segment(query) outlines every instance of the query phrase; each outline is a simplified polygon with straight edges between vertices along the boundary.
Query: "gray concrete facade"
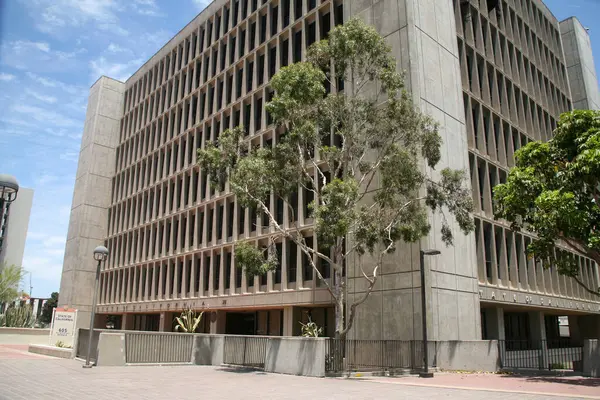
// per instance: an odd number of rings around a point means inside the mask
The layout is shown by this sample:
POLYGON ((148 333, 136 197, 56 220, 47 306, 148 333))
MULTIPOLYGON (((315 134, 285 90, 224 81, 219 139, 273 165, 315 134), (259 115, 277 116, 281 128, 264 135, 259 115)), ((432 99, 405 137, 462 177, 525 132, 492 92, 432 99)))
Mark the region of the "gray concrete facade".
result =
POLYGON ((581 23, 577 18, 573 17, 560 22, 560 27, 569 80, 574 109, 591 109, 596 110, 600 109, 600 93, 598 89, 598 83, 595 65, 590 38, 586 28, 581 23))
POLYGON ((60 289, 60 305, 78 309, 78 326, 85 326, 91 309, 95 275, 97 264, 93 257, 94 248, 105 243, 109 216, 109 211, 120 122, 123 110, 123 83, 106 77, 102 77, 91 87, 88 103, 71 210, 60 289))
MULTIPOLYGON (((227 186, 222 192, 210 187, 207 176, 196 163, 196 152, 226 129, 244 124, 253 145, 266 146, 277 141, 280 133, 269 126, 264 105, 270 97, 269 80, 282 66, 305 59, 307 45, 324 38, 332 27, 356 15, 376 28, 389 44, 418 107, 439 122, 444 145, 439 170, 447 166, 468 171, 475 207, 476 231, 464 237, 455 226, 455 246, 446 248, 439 236, 439 218, 431 216, 432 234, 415 245, 403 245, 384 263, 376 289, 359 311, 350 337, 365 339, 421 339, 421 318, 419 249, 439 249, 442 255, 426 258, 426 285, 429 338, 438 341, 505 339, 505 310, 527 313, 536 338, 542 337, 545 314, 600 315, 600 303, 572 281, 525 258, 524 249, 533 239, 529 234, 512 232, 506 222, 493 220, 492 187, 505 181, 517 150, 531 140, 549 140, 560 113, 573 108, 559 23, 540 0, 500 1, 495 9, 489 9, 487 0, 454 1, 450 0, 325 0, 318 4, 310 0, 271 1, 219 0, 212 3, 123 84, 104 77, 92 87, 78 171, 61 287, 61 304, 84 309, 90 305, 94 263, 90 253, 95 245, 105 242, 111 254, 101 275, 98 312, 123 316, 123 329, 145 329, 136 317, 159 316, 155 329, 171 331, 173 317, 186 307, 207 311, 211 321, 203 326, 203 332, 226 333, 230 313, 254 313, 254 333, 277 335, 299 335, 299 323, 311 315, 331 335, 333 313, 330 296, 295 245, 285 240, 280 245, 282 268, 250 280, 236 267, 232 245, 244 238, 264 245, 270 231, 264 217, 241 207, 227 186)), ((317 248, 306 209, 310 198, 299 187, 297 220, 317 248)), ((600 287, 597 265, 579 256, 583 282, 600 287)), ((364 291, 364 282, 349 265, 348 280, 350 302, 364 291)), ((272 197, 271 212, 282 206, 272 197)), ((283 207, 283 221, 289 221, 287 207, 283 207)), ((439 172, 426 170, 434 178, 439 172)))
POLYGON ((17 197, 10 205, 0 203, 0 269, 2 264, 11 265, 22 266, 27 235, 34 192, 33 189, 25 188, 20 188, 18 192, 17 197))

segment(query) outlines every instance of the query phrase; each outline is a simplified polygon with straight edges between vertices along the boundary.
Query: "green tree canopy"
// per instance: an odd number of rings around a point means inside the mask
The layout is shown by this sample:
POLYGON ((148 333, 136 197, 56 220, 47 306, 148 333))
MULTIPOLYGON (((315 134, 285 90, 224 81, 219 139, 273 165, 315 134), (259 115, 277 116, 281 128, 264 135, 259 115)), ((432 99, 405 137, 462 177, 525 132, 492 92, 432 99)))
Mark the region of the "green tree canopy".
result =
POLYGON ((14 265, 0 265, 0 303, 7 303, 16 300, 19 296, 19 286, 24 276, 25 272, 22 267, 14 265))
POLYGON ((506 183, 495 187, 494 192, 496 217, 506 219, 515 230, 525 229, 538 236, 527 249, 529 255, 539 261, 544 261, 544 266, 556 266, 559 273, 573 278, 589 292, 600 296, 599 288, 586 286, 581 279, 579 266, 573 252, 583 254, 600 265, 600 112, 585 110, 562 114, 552 139, 547 142, 531 142, 515 153, 516 165, 511 169, 506 183))
POLYGON ((57 292, 52 292, 50 299, 47 300, 42 309, 40 317, 40 322, 46 324, 51 324, 52 320, 53 309, 57 307, 58 303, 59 293, 57 292))
MULTIPOLYGON (((274 146, 259 148, 251 145, 251 139, 242 127, 224 132, 215 143, 209 143, 198 152, 201 168, 209 173, 213 186, 224 188, 227 184, 242 206, 258 210, 268 217, 271 230, 267 247, 257 248, 249 242, 237 242, 235 250, 236 265, 243 267, 250 276, 274 270, 280 263, 274 244, 284 238, 293 241, 304 254, 314 272, 332 294, 336 312, 335 335, 344 336, 351 327, 356 308, 369 296, 377 280, 377 273, 384 257, 393 252, 399 241, 415 242, 430 232, 427 210, 453 215, 464 233, 473 230, 471 192, 463 186, 465 172, 448 169, 442 170, 439 182, 429 179, 425 168, 434 168, 440 160, 441 139, 436 122, 416 109, 404 85, 389 47, 375 29, 354 18, 329 32, 328 39, 312 45, 307 51, 307 60, 281 69, 269 83, 276 93, 266 107, 276 129, 274 146), (344 270, 349 262, 357 264, 368 287, 364 296, 348 306, 348 321, 344 321, 345 290, 344 270), (298 211, 291 200, 299 190, 304 190, 313 199, 309 206, 314 225, 306 227, 297 217, 298 211), (290 221, 282 223, 270 208, 271 195, 285 201, 290 221), (319 260, 331 266, 334 275, 331 283, 322 277, 319 260), (311 247, 304 238, 308 235, 316 235, 317 246, 311 247)), ((453 243, 450 225, 444 216, 442 228, 443 239, 448 244, 453 243)))

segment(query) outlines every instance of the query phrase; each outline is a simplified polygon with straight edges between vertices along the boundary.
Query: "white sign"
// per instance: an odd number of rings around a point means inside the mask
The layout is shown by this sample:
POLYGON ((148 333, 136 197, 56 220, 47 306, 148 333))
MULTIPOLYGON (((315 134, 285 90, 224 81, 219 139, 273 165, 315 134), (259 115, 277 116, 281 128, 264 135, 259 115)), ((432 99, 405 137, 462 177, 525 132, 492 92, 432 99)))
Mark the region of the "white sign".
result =
POLYGON ((50 345, 56 346, 58 342, 61 342, 63 347, 72 347, 73 345, 76 322, 77 314, 77 310, 73 309, 55 308, 53 311, 53 315, 50 336, 50 345))

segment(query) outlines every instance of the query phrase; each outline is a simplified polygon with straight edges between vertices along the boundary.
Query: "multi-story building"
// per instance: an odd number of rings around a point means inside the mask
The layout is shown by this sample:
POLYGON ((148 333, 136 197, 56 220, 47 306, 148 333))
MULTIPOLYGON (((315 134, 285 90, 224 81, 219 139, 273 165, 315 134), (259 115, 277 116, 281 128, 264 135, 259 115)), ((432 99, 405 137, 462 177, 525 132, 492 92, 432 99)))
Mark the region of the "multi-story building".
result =
MULTIPOLYGON (((492 186, 504 181, 514 161, 514 152, 529 141, 550 139, 560 113, 573 108, 562 38, 569 34, 540 0, 395 0, 376 2, 329 0, 215 0, 124 83, 102 76, 91 88, 75 189, 60 292, 62 304, 90 311, 95 265, 91 252, 97 244, 105 242, 111 254, 101 273, 98 311, 101 316, 118 315, 123 329, 171 330, 173 315, 187 307, 208 311, 203 330, 213 332, 285 335, 299 334, 300 322, 310 315, 330 336, 333 331, 333 310, 328 292, 318 281, 301 252, 288 240, 276 245, 282 261, 278 270, 249 280, 235 264, 232 248, 237 240, 248 239, 262 243, 269 233, 268 219, 252 210, 241 208, 229 192, 211 189, 206 173, 196 164, 196 152, 226 129, 243 124, 253 145, 269 146, 278 140, 278 132, 271 126, 264 105, 272 97, 268 82, 281 67, 304 59, 307 46, 326 37, 331 28, 356 15, 375 27, 390 45, 417 105, 440 122, 444 146, 441 165, 470 170, 475 205, 476 231, 468 236, 457 235, 455 246, 446 249, 434 227, 439 221, 432 217, 432 234, 415 245, 404 245, 383 266, 378 284, 366 303, 360 307, 351 335, 358 338, 419 339, 421 330, 419 249, 436 248, 443 254, 427 258, 427 304, 431 339, 526 338, 538 339, 558 336, 558 316, 569 316, 571 335, 600 335, 600 303, 570 280, 525 258, 524 250, 532 237, 510 231, 507 224, 492 218, 492 186)), ((309 193, 299 190, 295 203, 298 221, 315 248, 320 247, 312 234, 308 209, 309 193)), ((580 256, 582 279, 591 286, 600 287, 597 265, 580 256)), ((361 294, 363 286, 350 264, 347 276, 350 301, 361 294)), ((270 208, 283 221, 290 220, 283 203, 273 197, 270 208)), ((584 36, 574 35, 578 51, 591 52, 584 36)), ((593 82, 585 87, 591 92, 598 89, 593 82)), ((328 277, 326 264, 321 271, 328 277)))
MULTIPOLYGON (((30 215, 33 199, 33 190, 26 188, 18 188, 18 192, 15 199, 15 194, 10 195, 6 193, 0 188, 0 269, 5 265, 11 265, 22 266, 30 215)), ((6 175, 1 175, 0 181, 10 180, 16 182, 13 177, 6 175)))

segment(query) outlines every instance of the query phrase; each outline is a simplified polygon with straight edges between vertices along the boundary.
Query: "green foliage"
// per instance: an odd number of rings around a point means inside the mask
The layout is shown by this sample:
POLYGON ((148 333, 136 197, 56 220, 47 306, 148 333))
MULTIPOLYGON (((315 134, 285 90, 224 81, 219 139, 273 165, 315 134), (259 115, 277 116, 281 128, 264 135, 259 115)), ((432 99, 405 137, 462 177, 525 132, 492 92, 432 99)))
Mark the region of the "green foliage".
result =
POLYGON ((21 282, 25 273, 22 267, 14 265, 0 265, 0 303, 7 303, 16 300, 19 296, 19 285, 21 282))
MULTIPOLYGON (((495 187, 494 192, 496 218, 507 219, 515 230, 525 229, 538 236, 527 249, 529 256, 544 262, 545 267, 555 266, 560 274, 572 277, 585 287, 579 277, 579 267, 573 254, 564 248, 581 253, 600 264, 600 207, 600 111, 581 110, 562 114, 553 138, 548 143, 532 142, 515 153, 516 165, 510 172, 506 183, 495 187)), ((586 288, 590 292, 600 295, 600 288, 586 288)))
POLYGON ((57 341, 55 344, 56 347, 63 348, 72 348, 72 346, 69 346, 65 344, 65 343, 61 341, 57 341))
POLYGON ((200 322, 204 312, 196 313, 190 308, 182 312, 180 316, 176 318, 177 325, 175 327, 175 331, 179 331, 187 333, 194 333, 196 330, 200 322))
POLYGON ((0 326, 8 327, 31 328, 35 325, 35 317, 33 314, 32 307, 29 305, 23 305, 18 307, 12 307, 8 308, 5 314, 0 316, 0 326))
POLYGON ((224 132, 216 142, 198 151, 198 160, 202 169, 208 172, 213 185, 222 187, 227 183, 241 204, 266 214, 273 232, 268 245, 236 244, 235 263, 251 276, 274 270, 278 262, 274 244, 285 237, 295 242, 306 256, 317 277, 322 278, 314 260, 319 259, 329 264, 337 277, 332 284, 323 279, 336 304, 336 332, 343 334, 351 327, 355 308, 364 298, 350 307, 348 324, 343 324, 344 282, 341 278, 348 259, 357 260, 367 282, 367 297, 377 280, 377 271, 385 256, 394 251, 398 241, 414 242, 431 232, 427 210, 442 214, 441 234, 445 244, 452 245, 453 233, 445 214, 453 215, 464 234, 473 230, 471 192, 463 186, 464 172, 446 169, 436 173, 424 166, 434 168, 441 159, 441 140, 436 122, 416 108, 404 87, 402 75, 396 71, 397 63, 384 39, 373 28, 355 18, 332 30, 326 40, 314 44, 308 49, 307 60, 281 69, 269 83, 276 95, 265 106, 278 132, 272 148, 255 148, 242 127, 224 132), (320 252, 307 246, 288 198, 301 190, 311 192, 314 200, 309 206, 309 217, 314 219, 314 229, 319 247, 332 251, 320 252), (269 209, 271 194, 287 203, 290 224, 280 224, 269 209))
POLYGON ((305 324, 301 322, 300 323, 303 337, 311 337, 315 338, 321 336, 324 330, 320 327, 314 322, 309 318, 309 321, 305 324))
POLYGON ((57 307, 59 294, 58 292, 53 292, 50 299, 48 299, 44 305, 39 319, 40 323, 45 324, 50 324, 52 319, 53 309, 57 307))

